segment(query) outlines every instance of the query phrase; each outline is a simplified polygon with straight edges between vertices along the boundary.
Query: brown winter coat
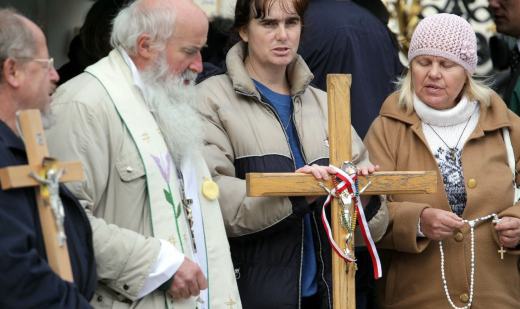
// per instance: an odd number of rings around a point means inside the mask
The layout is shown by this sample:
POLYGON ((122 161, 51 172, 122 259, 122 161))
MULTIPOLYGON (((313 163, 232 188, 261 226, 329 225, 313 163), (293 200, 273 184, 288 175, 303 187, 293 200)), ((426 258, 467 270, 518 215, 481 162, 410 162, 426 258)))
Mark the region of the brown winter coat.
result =
MULTIPOLYGON (((417 224, 422 210, 428 206, 450 211, 449 206, 437 164, 427 145, 420 120, 415 112, 407 113, 397 105, 398 93, 394 93, 384 102, 379 116, 372 125, 365 139, 372 163, 381 165, 381 170, 436 170, 438 175, 437 193, 430 195, 389 195, 390 223, 387 232, 379 244, 380 248, 388 249, 383 252, 384 277, 379 283, 379 298, 382 308, 422 308, 450 308, 441 281, 439 242, 417 237, 417 224)), ((520 180, 518 173, 520 166, 520 118, 507 109, 504 102, 494 93, 490 108, 480 106, 480 120, 462 149, 462 165, 467 195, 467 203, 462 218, 473 219, 493 213, 503 216, 520 217, 520 205, 513 205, 512 177, 507 161, 507 156, 501 128, 508 126, 514 149, 518 184, 520 180)), ((520 250, 507 250, 503 261, 497 252, 499 248, 497 237, 492 225, 489 221, 475 228, 475 246, 476 264, 473 309, 484 308, 520 308, 520 274, 518 268, 520 250)), ((451 297, 456 306, 465 306, 469 292, 469 282, 471 265, 469 225, 456 232, 453 237, 443 241, 446 277, 451 297)))

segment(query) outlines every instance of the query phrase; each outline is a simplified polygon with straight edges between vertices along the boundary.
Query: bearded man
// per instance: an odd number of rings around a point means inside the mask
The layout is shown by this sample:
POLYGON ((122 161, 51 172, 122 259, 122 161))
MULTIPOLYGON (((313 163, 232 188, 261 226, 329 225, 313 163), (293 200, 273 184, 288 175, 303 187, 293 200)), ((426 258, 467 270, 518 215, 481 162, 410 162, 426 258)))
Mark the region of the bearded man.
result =
POLYGON ((240 302, 222 218, 217 200, 218 190, 211 178, 198 148, 202 145, 201 123, 195 110, 194 79, 202 68, 200 51, 206 41, 208 22, 204 13, 189 0, 137 0, 120 12, 115 19, 111 39, 114 49, 109 55, 87 69, 81 74, 58 88, 52 106, 53 113, 59 121, 48 131, 51 153, 62 159, 80 159, 85 167, 87 181, 69 186, 90 214, 98 273, 99 286, 91 304, 95 307, 178 308, 239 308, 240 302))

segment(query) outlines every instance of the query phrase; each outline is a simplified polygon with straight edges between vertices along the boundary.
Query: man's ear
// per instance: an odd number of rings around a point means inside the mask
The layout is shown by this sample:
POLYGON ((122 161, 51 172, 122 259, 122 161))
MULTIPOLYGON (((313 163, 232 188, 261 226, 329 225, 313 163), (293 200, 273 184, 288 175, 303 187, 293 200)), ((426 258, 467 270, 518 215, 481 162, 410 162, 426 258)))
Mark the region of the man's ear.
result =
POLYGON ((16 62, 15 60, 11 58, 7 58, 2 64, 2 70, 1 72, 2 76, 2 80, 3 80, 8 84, 13 87, 17 88, 19 87, 21 83, 21 79, 23 78, 23 73, 21 69, 21 64, 20 62, 16 62))
POLYGON ((141 34, 137 39, 137 49, 136 51, 138 56, 146 60, 152 59, 154 58, 157 51, 153 48, 152 47, 151 39, 149 35, 147 34, 141 34))

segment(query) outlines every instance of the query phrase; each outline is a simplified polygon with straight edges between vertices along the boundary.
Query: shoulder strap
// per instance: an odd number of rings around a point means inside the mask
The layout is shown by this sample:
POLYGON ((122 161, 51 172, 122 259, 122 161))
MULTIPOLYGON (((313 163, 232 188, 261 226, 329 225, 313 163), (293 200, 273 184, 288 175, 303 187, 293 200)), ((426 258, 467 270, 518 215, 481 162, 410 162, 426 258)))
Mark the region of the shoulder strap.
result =
POLYGON ((509 131, 507 127, 504 127, 502 130, 508 158, 508 163, 510 167, 512 173, 514 190, 515 190, 514 203, 515 203, 520 200, 520 189, 517 185, 515 179, 516 181, 515 160, 514 153, 510 137, 509 131))
POLYGON ((514 177, 515 175, 515 164, 514 153, 511 142, 509 131, 507 127, 505 127, 501 130, 503 131, 503 136, 506 147, 506 149, 508 157, 508 163, 512 173, 514 177))

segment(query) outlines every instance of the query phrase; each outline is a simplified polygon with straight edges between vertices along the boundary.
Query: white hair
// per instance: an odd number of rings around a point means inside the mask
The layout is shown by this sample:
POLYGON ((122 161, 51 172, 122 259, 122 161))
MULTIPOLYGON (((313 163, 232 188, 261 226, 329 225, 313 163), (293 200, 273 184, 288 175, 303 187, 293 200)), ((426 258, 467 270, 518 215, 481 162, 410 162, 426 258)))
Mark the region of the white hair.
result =
MULTIPOLYGON (((22 16, 13 9, 0 9, 0 63, 3 66, 4 61, 8 58, 32 58, 36 53, 36 44, 34 36, 31 31, 23 21, 22 16)), ((0 74, 0 82, 2 78, 2 74, 0 74)))
POLYGON ((157 5, 150 7, 146 7, 141 0, 137 0, 121 10, 113 21, 113 26, 110 43, 115 48, 123 48, 129 54, 134 56, 137 52, 137 40, 140 35, 147 34, 151 40, 152 47, 159 50, 163 50, 169 38, 173 35, 174 31, 176 17, 174 7, 163 1, 157 5))
POLYGON ((170 73, 166 58, 166 54, 162 52, 155 62, 141 73, 146 89, 144 94, 146 103, 157 122, 170 152, 177 165, 180 164, 183 158, 195 152, 200 150, 203 143, 202 135, 203 131, 202 126, 202 121, 196 109, 196 100, 195 83, 196 73, 187 69, 181 76, 170 73))

